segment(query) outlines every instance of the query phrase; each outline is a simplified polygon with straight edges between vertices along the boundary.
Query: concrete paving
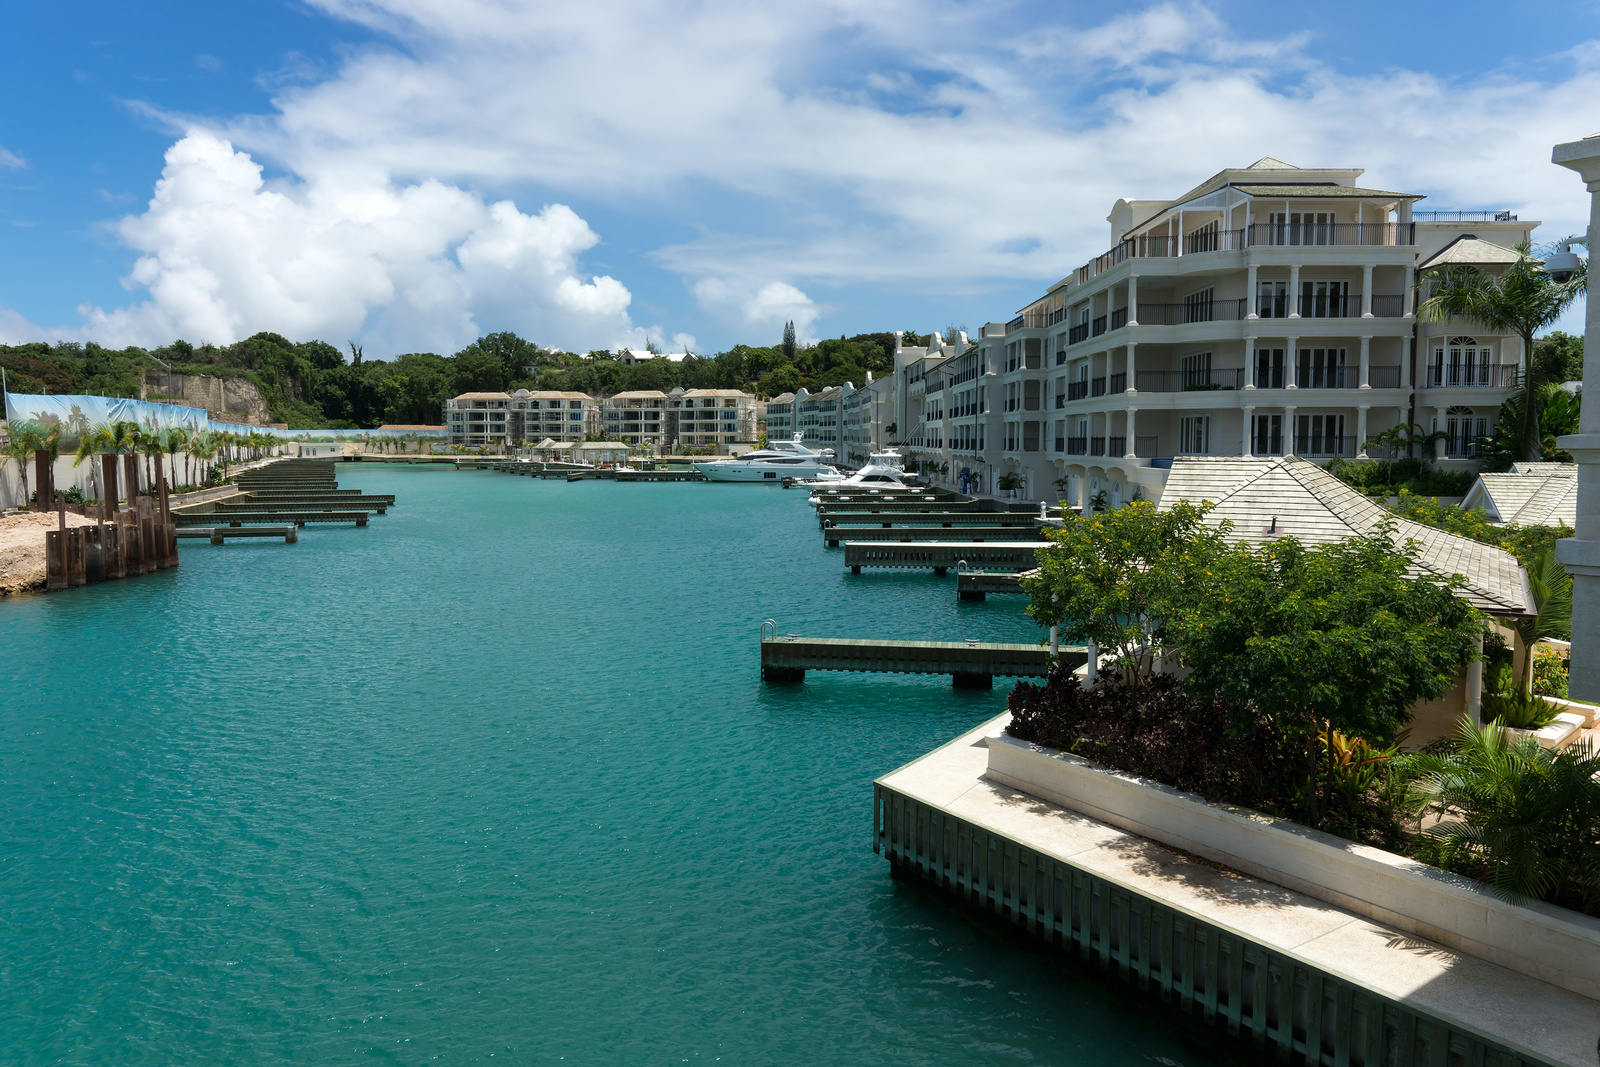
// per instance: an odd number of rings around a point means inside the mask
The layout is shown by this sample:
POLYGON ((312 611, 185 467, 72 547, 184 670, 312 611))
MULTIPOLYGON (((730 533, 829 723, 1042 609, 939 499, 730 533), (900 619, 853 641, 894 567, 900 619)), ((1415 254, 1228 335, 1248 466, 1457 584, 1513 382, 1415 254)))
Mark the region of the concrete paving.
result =
POLYGON ((988 737, 999 735, 1010 718, 1004 714, 879 780, 886 786, 1113 881, 1133 891, 1171 903, 1249 939, 1290 953, 1359 985, 1411 1003, 1544 1058, 1576 1067, 1595 1067, 1600 1036, 1600 1002, 1378 924, 1302 894, 1206 862, 985 779, 988 737))

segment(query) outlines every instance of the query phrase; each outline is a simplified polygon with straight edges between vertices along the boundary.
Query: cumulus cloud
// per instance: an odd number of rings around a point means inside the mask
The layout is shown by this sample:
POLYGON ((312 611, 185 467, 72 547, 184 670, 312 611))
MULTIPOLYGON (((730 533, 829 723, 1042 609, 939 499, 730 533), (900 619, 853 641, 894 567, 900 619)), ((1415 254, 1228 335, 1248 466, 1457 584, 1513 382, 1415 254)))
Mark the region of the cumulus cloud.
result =
POLYGON ((793 321, 799 339, 805 344, 815 340, 815 323, 822 311, 805 292, 791 284, 780 281, 769 281, 764 284, 753 284, 736 278, 714 276, 700 279, 694 286, 695 295, 701 306, 723 319, 737 321, 753 336, 774 337, 780 334, 785 323, 793 321))
POLYGON ((576 346, 592 339, 632 337, 628 289, 612 277, 580 277, 576 262, 599 238, 569 207, 553 203, 534 215, 523 214, 510 200, 487 204, 476 195, 433 179, 403 186, 364 168, 331 169, 294 180, 267 182, 258 163, 213 132, 193 131, 173 145, 146 211, 121 220, 117 235, 140 255, 124 284, 149 293, 147 299, 113 311, 84 307, 85 335, 117 343, 159 344, 176 337, 224 343, 266 328, 295 337, 366 337, 380 350, 454 349, 477 335, 483 316, 500 328, 518 328, 546 343, 576 346))

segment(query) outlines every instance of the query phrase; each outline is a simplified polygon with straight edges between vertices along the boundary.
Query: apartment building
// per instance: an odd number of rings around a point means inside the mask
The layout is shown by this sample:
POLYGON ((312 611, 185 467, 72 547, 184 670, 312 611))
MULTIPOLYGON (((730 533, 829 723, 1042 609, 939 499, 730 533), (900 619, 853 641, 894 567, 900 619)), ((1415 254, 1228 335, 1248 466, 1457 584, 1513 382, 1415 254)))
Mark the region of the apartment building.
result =
POLYGON ((668 398, 668 394, 657 389, 620 392, 601 402, 604 429, 608 436, 633 446, 649 447, 659 452, 670 448, 670 442, 665 438, 668 398))
POLYGON ((601 424, 599 403, 584 393, 567 391, 531 391, 522 389, 513 394, 501 392, 471 392, 443 401, 443 416, 448 442, 473 447, 486 446, 503 450, 514 446, 518 440, 533 444, 547 437, 559 441, 578 441, 586 434, 599 432, 601 424))
POLYGON ((698 450, 711 449, 726 451, 727 446, 736 443, 755 443, 757 436, 757 423, 762 414, 762 403, 750 394, 732 389, 675 389, 667 395, 668 431, 669 443, 698 450))
POLYGON ((857 389, 846 383, 841 409, 842 445, 837 458, 852 467, 866 463, 871 454, 882 451, 889 441, 888 427, 892 424, 894 377, 876 378, 868 370, 865 384, 857 389))
POLYGON ((789 441, 797 431, 802 433, 805 446, 816 450, 833 449, 837 458, 844 462, 844 433, 846 400, 857 392, 853 384, 848 382, 843 385, 825 388, 813 394, 804 387, 792 393, 783 393, 768 401, 766 407, 766 426, 769 441, 789 441))
POLYGON ((948 465, 950 483, 992 492, 1006 473, 1020 477, 1022 498, 1063 497, 1080 504, 1159 497, 1174 456, 1298 456, 1316 461, 1362 456, 1362 443, 1398 422, 1444 431, 1438 461, 1445 466, 1470 464, 1475 437, 1487 431, 1526 358, 1519 340, 1466 323, 1417 323, 1417 273, 1450 263, 1469 263, 1492 272, 1515 260, 1511 249, 1538 226, 1507 212, 1416 211, 1422 195, 1362 187, 1360 169, 1299 168, 1269 158, 1237 170, 1225 170, 1172 200, 1119 200, 1109 213, 1111 248, 1074 271, 1008 322, 987 324, 971 350, 930 360, 927 353, 906 353, 901 409, 919 419, 905 443, 934 468, 948 465))

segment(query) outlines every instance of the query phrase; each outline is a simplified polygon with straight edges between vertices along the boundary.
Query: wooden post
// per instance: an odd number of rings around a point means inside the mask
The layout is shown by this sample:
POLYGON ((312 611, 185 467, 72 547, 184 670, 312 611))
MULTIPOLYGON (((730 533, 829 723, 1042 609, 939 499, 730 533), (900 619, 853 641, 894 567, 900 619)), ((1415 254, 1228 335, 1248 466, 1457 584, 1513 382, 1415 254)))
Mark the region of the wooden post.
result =
POLYGON ((85 527, 76 527, 65 531, 67 581, 68 587, 83 586, 87 581, 85 527))
POLYGON ((36 512, 44 512, 54 495, 53 474, 53 465, 50 460, 48 452, 41 450, 35 452, 36 512))
POLYGON ((131 452, 123 455, 125 484, 125 494, 127 502, 127 508, 130 512, 134 510, 138 496, 138 456, 131 452))
POLYGON ((48 530, 46 534, 46 590, 66 589, 67 579, 65 565, 65 538, 61 530, 48 530))
POLYGON ((104 524, 100 523, 95 526, 81 528, 85 544, 84 556, 86 581, 91 585, 105 581, 104 524))
POLYGON ((112 454, 104 454, 100 457, 102 472, 102 493, 108 514, 114 513, 119 498, 116 464, 116 456, 112 454))

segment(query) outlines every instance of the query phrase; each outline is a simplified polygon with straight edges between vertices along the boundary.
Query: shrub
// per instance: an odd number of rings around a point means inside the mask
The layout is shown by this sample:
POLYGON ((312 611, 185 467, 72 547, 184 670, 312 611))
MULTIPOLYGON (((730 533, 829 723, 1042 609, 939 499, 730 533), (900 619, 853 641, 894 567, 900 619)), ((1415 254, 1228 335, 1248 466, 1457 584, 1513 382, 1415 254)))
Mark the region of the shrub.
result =
POLYGON ((1542 697, 1524 692, 1521 688, 1514 686, 1510 692, 1486 693, 1483 697, 1483 709, 1485 718, 1499 723, 1508 728, 1535 730, 1547 725, 1555 716, 1557 709, 1542 697))
POLYGON ((1569 673, 1567 661, 1554 649, 1547 646, 1540 646, 1534 650, 1533 679, 1533 692, 1545 696, 1565 698, 1569 695, 1568 681, 1569 673))

